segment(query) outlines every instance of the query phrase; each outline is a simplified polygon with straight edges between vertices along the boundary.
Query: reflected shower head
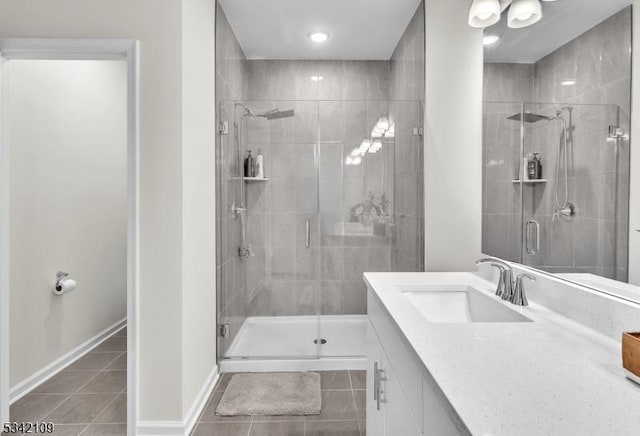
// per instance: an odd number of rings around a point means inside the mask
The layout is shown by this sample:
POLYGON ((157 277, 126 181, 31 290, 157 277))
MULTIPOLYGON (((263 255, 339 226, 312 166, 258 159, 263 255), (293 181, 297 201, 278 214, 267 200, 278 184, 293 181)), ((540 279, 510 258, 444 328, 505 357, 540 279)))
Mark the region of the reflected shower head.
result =
MULTIPOLYGON (((524 122, 529 123, 534 123, 543 120, 551 121, 553 118, 542 115, 532 113, 528 112, 524 112, 524 122)), ((510 120, 521 121, 522 119, 522 114, 523 113, 519 112, 506 118, 510 120)))
POLYGON ((290 110, 280 111, 276 108, 276 109, 266 112, 267 113, 257 115, 257 116, 266 118, 267 120, 271 121, 271 120, 287 118, 292 117, 295 115, 294 110, 290 110))

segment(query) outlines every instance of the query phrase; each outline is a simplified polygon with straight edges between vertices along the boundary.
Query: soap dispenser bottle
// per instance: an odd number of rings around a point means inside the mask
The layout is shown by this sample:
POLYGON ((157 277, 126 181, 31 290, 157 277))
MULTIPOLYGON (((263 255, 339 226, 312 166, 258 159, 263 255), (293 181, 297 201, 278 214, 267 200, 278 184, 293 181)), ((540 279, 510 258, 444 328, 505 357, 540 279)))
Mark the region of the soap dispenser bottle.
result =
POLYGON ((248 150, 248 154, 245 160, 244 165, 244 177, 255 177, 255 160, 251 153, 251 150, 248 150))

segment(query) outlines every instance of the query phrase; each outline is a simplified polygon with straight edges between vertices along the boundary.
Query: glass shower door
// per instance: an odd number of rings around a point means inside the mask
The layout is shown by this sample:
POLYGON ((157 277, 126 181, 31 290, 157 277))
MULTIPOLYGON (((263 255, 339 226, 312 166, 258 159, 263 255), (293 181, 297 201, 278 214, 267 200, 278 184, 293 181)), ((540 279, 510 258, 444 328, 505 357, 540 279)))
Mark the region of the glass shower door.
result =
POLYGON ((523 194, 523 234, 522 253, 523 263, 554 273, 591 273, 613 278, 626 273, 626 251, 616 247, 626 238, 626 211, 622 210, 626 202, 618 201, 628 195, 628 183, 622 183, 628 163, 620 139, 610 135, 610 129, 619 126, 619 107, 614 105, 525 103, 524 107, 522 168, 524 173, 523 194), (536 174, 536 160, 540 160, 541 174, 536 174))
POLYGON ((230 250, 234 251, 233 270, 225 287, 234 295, 225 302, 233 311, 222 315, 237 329, 225 341, 225 359, 305 359, 318 357, 319 299, 318 194, 318 141, 318 101, 243 101, 234 103, 234 119, 231 136, 234 140, 236 190, 231 193, 233 198, 229 203, 245 210, 245 248, 249 249, 249 257, 238 257, 237 249, 242 243, 242 217, 235 213, 227 238, 234 238, 230 250), (264 177, 242 177, 243 163, 250 150, 254 158, 261 154, 264 164, 264 177), (237 306, 228 301, 237 300, 237 306))

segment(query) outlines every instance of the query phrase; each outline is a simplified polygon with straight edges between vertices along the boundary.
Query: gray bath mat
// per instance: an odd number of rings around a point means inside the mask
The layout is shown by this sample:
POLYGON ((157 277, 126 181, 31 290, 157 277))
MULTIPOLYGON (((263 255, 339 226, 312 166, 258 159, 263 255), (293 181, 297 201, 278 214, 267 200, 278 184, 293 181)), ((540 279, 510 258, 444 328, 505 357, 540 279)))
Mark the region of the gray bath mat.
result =
POLYGON ((320 377, 319 373, 309 372, 299 372, 297 373, 246 373, 233 375, 224 393, 216 410, 216 414, 224 416, 253 415, 264 415, 268 416, 283 415, 318 415, 321 411, 321 398, 320 377))

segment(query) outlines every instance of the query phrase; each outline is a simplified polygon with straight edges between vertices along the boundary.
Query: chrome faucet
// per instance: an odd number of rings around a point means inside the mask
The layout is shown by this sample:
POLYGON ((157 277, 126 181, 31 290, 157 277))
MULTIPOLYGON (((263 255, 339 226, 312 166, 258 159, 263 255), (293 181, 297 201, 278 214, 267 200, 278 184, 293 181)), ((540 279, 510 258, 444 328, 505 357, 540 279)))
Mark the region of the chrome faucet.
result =
POLYGON ((524 287, 524 279, 526 278, 534 282, 537 279, 532 275, 524 273, 517 276, 515 284, 515 289, 513 297, 510 301, 514 304, 520 306, 527 306, 528 304, 524 287))
POLYGON ((495 294, 505 300, 512 300, 514 293, 513 272, 511 267, 505 262, 500 259, 492 257, 482 258, 476 261, 476 265, 487 264, 496 267, 500 271, 500 275, 495 294))

